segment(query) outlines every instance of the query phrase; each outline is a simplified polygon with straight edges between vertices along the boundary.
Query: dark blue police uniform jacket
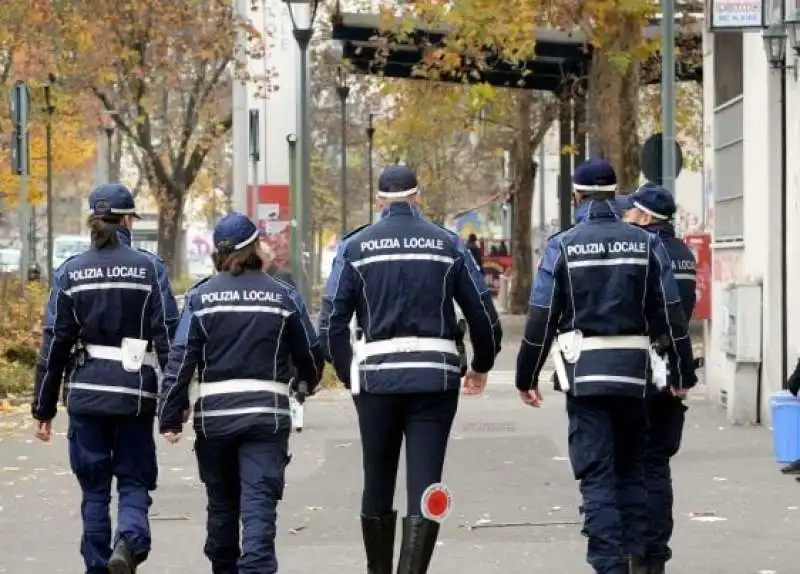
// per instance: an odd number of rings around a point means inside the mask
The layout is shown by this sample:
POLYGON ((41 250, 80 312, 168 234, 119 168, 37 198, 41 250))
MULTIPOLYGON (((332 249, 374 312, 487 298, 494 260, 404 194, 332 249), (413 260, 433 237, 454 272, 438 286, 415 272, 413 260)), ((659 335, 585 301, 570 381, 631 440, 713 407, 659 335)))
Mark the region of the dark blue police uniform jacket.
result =
POLYGON ((188 403, 188 386, 196 367, 199 375, 199 395, 194 406, 194 429, 207 438, 228 438, 256 426, 276 432, 290 429, 291 425, 287 385, 292 378, 289 359, 312 391, 320 379, 324 362, 318 340, 301 297, 291 286, 261 271, 246 271, 238 276, 222 272, 200 282, 187 293, 184 309, 165 373, 160 411, 160 427, 162 432, 181 430, 182 411, 188 403))
MULTIPOLYGON (((672 268, 677 282, 679 294, 685 318, 690 321, 694 313, 696 302, 696 261, 692 252, 686 244, 675 235, 675 230, 672 224, 665 222, 654 224, 646 228, 649 232, 655 233, 661 240, 668 254, 672 264, 672 268)), ((677 386, 676 374, 678 369, 676 358, 672 354, 669 372, 669 381, 671 386, 677 386)))
POLYGON ((574 396, 593 395, 616 395, 644 397, 649 379, 649 343, 667 336, 677 364, 674 384, 678 388, 690 388, 696 381, 688 330, 669 256, 659 238, 643 229, 618 220, 610 201, 591 201, 579 211, 577 225, 549 238, 534 282, 523 342, 518 358, 516 385, 521 390, 535 389, 539 374, 555 338, 559 348, 577 333, 580 348, 570 350, 573 356, 565 361, 571 392, 574 396))
MULTIPOLYGON (((164 314, 171 341, 173 337, 179 321, 180 315, 176 301, 172 292, 166 267, 163 261, 158 255, 146 250, 137 248, 137 250, 146 255, 153 261, 156 267, 159 290, 161 294, 161 300, 164 306, 164 314)), ((131 246, 131 231, 125 228, 118 228, 118 236, 120 243, 127 246, 131 246)))
POLYGON ((56 272, 45 316, 43 341, 37 366, 33 408, 33 415, 40 420, 50 420, 55 414, 58 392, 64 371, 68 370, 66 396, 68 411, 73 414, 102 415, 154 415, 158 389, 156 366, 165 366, 169 348, 169 327, 166 320, 158 269, 154 258, 127 246, 120 246, 98 250, 91 249, 66 261, 56 272), (138 373, 123 370, 120 348, 124 338, 151 340, 144 363, 138 373))
POLYGON ((405 202, 396 202, 384 209, 380 222, 356 230, 344 238, 335 257, 323 300, 320 321, 320 338, 327 357, 332 363, 340 380, 349 388, 354 355, 349 324, 355 311, 357 324, 364 336, 363 345, 355 345, 362 391, 374 393, 404 393, 446 391, 460 388, 460 361, 455 342, 459 334, 453 302, 458 303, 469 325, 474 351, 472 367, 479 372, 489 372, 500 349, 502 332, 489 289, 472 256, 457 235, 425 219, 417 207, 405 202))

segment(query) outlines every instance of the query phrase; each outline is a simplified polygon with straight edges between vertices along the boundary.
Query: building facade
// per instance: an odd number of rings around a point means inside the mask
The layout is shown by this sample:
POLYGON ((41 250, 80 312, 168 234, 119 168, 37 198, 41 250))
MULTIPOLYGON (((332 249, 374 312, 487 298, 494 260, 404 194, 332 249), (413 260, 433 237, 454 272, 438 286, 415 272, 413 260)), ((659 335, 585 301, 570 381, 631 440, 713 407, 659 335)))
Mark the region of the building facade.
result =
MULTIPOLYGON (((712 254, 712 317, 705 335, 706 381, 710 397, 727 406, 731 423, 769 422, 769 397, 781 389, 786 373, 791 373, 797 359, 800 336, 800 298, 797 294, 800 284, 800 164, 797 160, 800 142, 800 108, 793 102, 800 102, 800 84, 797 79, 797 69, 777 69, 770 66, 760 29, 706 33, 704 39, 704 176, 706 192, 711 199, 709 217, 713 231, 712 254), (782 98, 781 74, 786 74, 785 94, 782 98), (785 96, 785 118, 780 110, 785 96)), ((797 58, 788 44, 786 66, 797 66, 797 58)), ((766 10, 767 24, 776 19, 775 10, 766 10)))

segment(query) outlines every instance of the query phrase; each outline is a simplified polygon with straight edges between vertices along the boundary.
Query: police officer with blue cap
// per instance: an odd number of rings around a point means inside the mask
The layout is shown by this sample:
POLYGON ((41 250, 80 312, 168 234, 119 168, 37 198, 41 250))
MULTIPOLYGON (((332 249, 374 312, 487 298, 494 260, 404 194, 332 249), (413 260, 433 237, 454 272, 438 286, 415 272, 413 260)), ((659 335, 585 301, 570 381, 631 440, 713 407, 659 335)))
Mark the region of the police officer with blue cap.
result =
POLYGON ((232 213, 220 220, 213 232, 215 266, 218 273, 194 286, 189 292, 166 369, 159 413, 160 430, 171 444, 180 440, 190 383, 195 369, 199 370, 200 384, 194 410, 195 450, 201 479, 205 485, 208 499, 207 536, 204 550, 216 574, 273 574, 278 571, 275 547, 277 505, 283 494, 291 423, 288 394, 291 377, 290 358, 301 379, 313 389, 320 379, 324 362, 319 342, 308 315, 304 302, 294 287, 263 272, 264 262, 259 240, 261 233, 246 215, 232 213))
POLYGON ((44 333, 37 366, 32 415, 38 421, 37 438, 50 441, 62 374, 67 369, 66 400, 69 418, 68 435, 70 465, 82 490, 81 514, 84 526, 81 547, 87 574, 131 574, 147 558, 152 543, 147 513, 152 502, 149 492, 156 488, 157 464, 153 428, 158 389, 157 369, 166 366, 170 337, 170 287, 164 288, 162 271, 155 257, 129 247, 129 229, 136 214, 129 191, 117 184, 96 188, 89 197, 91 213, 88 220, 91 237, 91 249, 69 259, 56 271, 44 321, 44 333), (119 510, 113 551, 109 508, 112 477, 117 480, 119 510))
POLYGON ((592 159, 578 166, 574 175, 574 200, 577 206, 577 224, 550 237, 534 281, 524 338, 518 354, 516 384, 524 404, 537 408, 542 403, 537 380, 549 353, 560 389, 565 392, 569 427, 569 457, 583 497, 584 531, 588 538, 588 562, 598 574, 645 574, 646 535, 648 515, 644 460, 647 441, 646 391, 650 374, 650 343, 665 338, 676 359, 676 373, 670 384, 677 393, 695 384, 696 379, 687 323, 668 253, 656 235, 618 220, 614 200, 617 181, 613 168, 606 160, 592 159))
MULTIPOLYGON (((679 368, 677 357, 673 353, 669 366, 669 376, 672 380, 669 389, 659 390, 652 387, 647 400, 649 427, 645 474, 647 487, 650 523, 647 535, 647 574, 664 574, 666 562, 671 558, 672 553, 669 544, 673 529, 673 494, 670 465, 670 459, 678 452, 681 442, 685 416, 687 408, 683 402, 688 385, 678 386, 677 379, 679 368)), ((672 220, 677 208, 672 194, 663 187, 648 182, 632 194, 618 198, 618 203, 624 211, 623 219, 656 235, 660 238, 669 256, 678 286, 681 302, 685 316, 689 318, 693 315, 696 299, 696 262, 692 253, 685 243, 676 237, 672 220)))
POLYGON ((415 173, 403 164, 386 167, 379 177, 377 198, 382 202, 381 220, 345 235, 335 257, 322 304, 320 338, 339 379, 354 395, 363 449, 364 485, 360 518, 369 574, 392 573, 396 517, 393 501, 401 446, 405 436, 407 477, 407 515, 404 519, 398 574, 423 574, 427 571, 438 536, 439 523, 424 516, 421 502, 426 489, 440 482, 449 435, 457 409, 461 376, 460 359, 456 341, 460 334, 453 302, 459 305, 468 324, 474 351, 471 369, 466 374, 463 387, 468 395, 481 393, 501 345, 502 331, 489 289, 473 257, 457 235, 425 219, 418 205, 421 195, 415 173), (362 338, 351 344, 350 322, 354 313, 362 338))

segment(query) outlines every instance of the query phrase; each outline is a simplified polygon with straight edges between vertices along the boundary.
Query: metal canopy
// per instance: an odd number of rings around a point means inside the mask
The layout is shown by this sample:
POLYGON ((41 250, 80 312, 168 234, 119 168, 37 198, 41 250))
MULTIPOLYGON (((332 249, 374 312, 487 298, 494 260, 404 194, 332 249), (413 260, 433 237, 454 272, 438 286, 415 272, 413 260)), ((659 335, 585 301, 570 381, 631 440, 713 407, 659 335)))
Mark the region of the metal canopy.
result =
MULTIPOLYGON (((440 81, 463 83, 488 83, 495 86, 542 91, 558 92, 576 81, 587 78, 593 49, 581 32, 566 32, 550 29, 538 29, 536 33, 535 56, 521 65, 511 65, 489 55, 480 69, 464 58, 459 74, 441 74, 440 81)), ((441 44, 449 31, 420 28, 416 28, 399 40, 381 26, 381 17, 377 14, 335 12, 332 18, 332 39, 342 42, 343 55, 357 72, 388 77, 428 79, 426 75, 415 72, 423 61, 426 50, 441 44)), ((675 79, 687 81, 702 81, 702 69, 697 67, 690 69, 679 66, 675 79)), ((658 36, 658 24, 643 29, 645 37, 658 36)), ((658 74, 644 74, 643 81, 657 84, 660 80, 658 74)), ((698 24, 697 29, 690 30, 689 41, 701 34, 702 24, 698 24)))

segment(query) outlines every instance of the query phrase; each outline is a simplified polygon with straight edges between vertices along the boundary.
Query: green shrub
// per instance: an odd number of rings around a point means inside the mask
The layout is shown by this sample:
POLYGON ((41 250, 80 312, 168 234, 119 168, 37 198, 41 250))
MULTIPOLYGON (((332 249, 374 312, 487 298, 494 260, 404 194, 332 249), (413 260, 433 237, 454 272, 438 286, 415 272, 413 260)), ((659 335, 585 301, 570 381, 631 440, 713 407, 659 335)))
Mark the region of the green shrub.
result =
POLYGON ((18 398, 25 397, 31 394, 33 388, 34 376, 34 372, 32 368, 26 365, 17 363, 0 361, 0 399, 7 398, 18 398))
POLYGON ((198 279, 191 277, 187 275, 182 276, 171 280, 171 284, 174 295, 182 295, 197 282, 198 279))

